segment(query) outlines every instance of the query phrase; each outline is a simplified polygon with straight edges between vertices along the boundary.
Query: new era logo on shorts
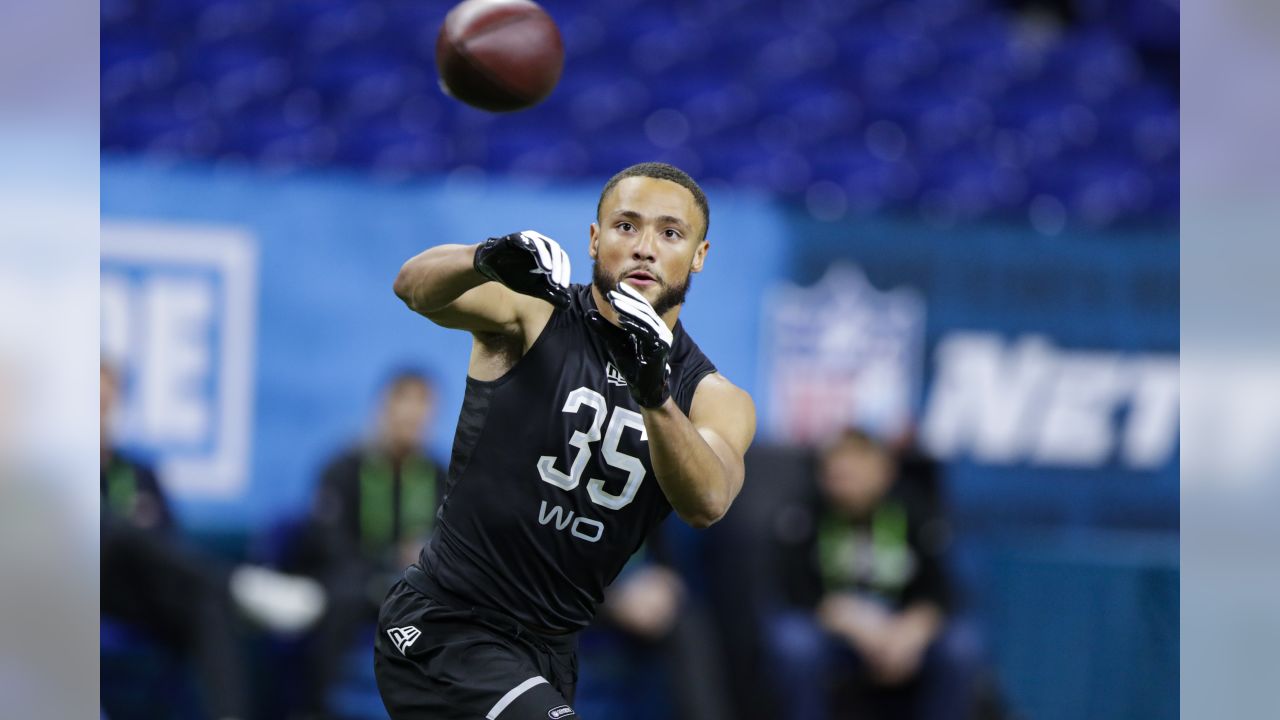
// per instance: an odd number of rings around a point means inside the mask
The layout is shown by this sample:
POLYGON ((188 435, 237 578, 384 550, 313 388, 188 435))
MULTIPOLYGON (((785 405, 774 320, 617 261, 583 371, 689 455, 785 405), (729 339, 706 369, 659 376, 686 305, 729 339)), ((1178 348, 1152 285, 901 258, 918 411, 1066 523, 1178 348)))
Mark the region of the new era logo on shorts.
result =
POLYGON ((562 705, 548 711, 548 717, 552 720, 557 720, 576 714, 568 705, 562 705))
POLYGON ((412 645, 421 634, 421 631, 415 627, 409 626, 393 628, 387 629, 387 633, 398 650, 405 654, 408 647, 412 645))

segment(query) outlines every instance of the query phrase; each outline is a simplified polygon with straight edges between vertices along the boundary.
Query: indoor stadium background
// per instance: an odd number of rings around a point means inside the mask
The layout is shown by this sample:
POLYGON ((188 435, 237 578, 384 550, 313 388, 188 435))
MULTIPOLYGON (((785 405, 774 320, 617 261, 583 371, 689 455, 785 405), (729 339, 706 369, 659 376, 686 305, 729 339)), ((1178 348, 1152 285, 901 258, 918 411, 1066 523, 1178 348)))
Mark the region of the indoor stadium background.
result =
MULTIPOLYGON (((102 0, 102 353, 126 378, 119 442, 155 464, 191 541, 229 558, 269 563, 279 534, 308 509, 320 466, 368 428, 379 384, 398 366, 427 368, 441 391, 430 447, 446 460, 462 392, 469 339, 416 318, 390 291, 399 264, 425 247, 535 228, 565 245, 578 283, 590 280, 585 237, 603 181, 632 162, 666 160, 689 172, 708 192, 712 214, 707 269, 696 278, 681 320, 722 372, 753 395, 761 421, 743 496, 723 525, 701 534, 671 528, 691 584, 716 615, 738 718, 772 717, 777 698, 752 662, 751 604, 725 600, 770 593, 749 555, 799 521, 785 489, 808 482, 805 444, 848 424, 893 438, 908 434, 940 463, 953 540, 949 565, 983 645, 985 691, 1009 718, 1171 718, 1177 716, 1178 580, 1178 8, 1173 0, 546 1, 563 34, 567 58, 560 86, 532 110, 499 116, 464 107, 438 90, 433 59, 436 32, 451 3, 426 0, 102 0)), ((124 707, 146 698, 140 717, 198 717, 163 655, 143 638, 103 625, 103 690, 124 707)), ((279 717, 287 669, 269 660, 288 639, 248 636, 250 675, 262 717, 279 717)), ((352 717, 380 717, 366 650, 356 646, 333 707, 352 717)), ((616 667, 620 654, 596 666, 641 678, 655 668, 616 667)), ((581 692, 607 696, 616 677, 581 692)), ((628 705, 637 718, 659 698, 628 705)))

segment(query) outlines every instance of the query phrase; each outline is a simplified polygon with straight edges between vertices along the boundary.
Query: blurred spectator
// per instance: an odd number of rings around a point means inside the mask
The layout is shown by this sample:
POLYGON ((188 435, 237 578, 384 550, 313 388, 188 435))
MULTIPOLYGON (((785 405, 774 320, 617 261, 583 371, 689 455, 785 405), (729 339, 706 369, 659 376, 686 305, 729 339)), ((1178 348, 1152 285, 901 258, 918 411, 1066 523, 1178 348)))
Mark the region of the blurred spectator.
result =
POLYGON ((240 654, 233 609, 237 609, 271 629, 294 630, 314 621, 324 601, 321 590, 308 580, 278 575, 266 569, 242 566, 233 569, 181 542, 171 508, 153 469, 124 455, 112 443, 112 418, 121 385, 115 371, 104 363, 100 370, 101 428, 101 575, 100 598, 102 614, 141 631, 149 639, 192 660, 199 678, 207 716, 222 719, 247 717, 246 666, 240 654))
POLYGON ((373 437, 337 454, 322 471, 304 544, 303 570, 316 576, 326 588, 329 601, 326 612, 314 632, 307 655, 307 674, 303 703, 308 716, 325 717, 327 696, 343 658, 364 628, 374 623, 387 590, 416 556, 433 525, 447 471, 428 455, 423 445, 433 419, 436 397, 435 385, 426 374, 412 369, 394 372, 384 387, 373 437))
POLYGON ((823 504, 815 530, 805 545, 806 573, 794 587, 814 589, 807 597, 795 597, 796 606, 770 615, 765 633, 769 659, 783 717, 807 720, 840 717, 834 710, 856 707, 860 719, 870 712, 879 717, 953 720, 970 716, 979 652, 975 633, 952 616, 952 593, 942 562, 949 536, 930 462, 898 463, 889 448, 862 432, 850 430, 841 435, 822 455, 819 482, 823 504))
POLYGON ((618 720, 727 720, 732 716, 728 694, 729 684, 706 602, 681 576, 674 555, 675 532, 668 532, 671 522, 659 527, 608 589, 599 616, 581 643, 582 674, 576 706, 585 716, 614 718, 618 720))
POLYGON ((656 649, 671 707, 667 718, 682 720, 727 720, 731 717, 728 681, 722 660, 718 657, 714 626, 710 621, 706 604, 690 591, 672 570, 656 564, 638 570, 606 598, 606 612, 610 620, 640 642, 649 642, 656 649))

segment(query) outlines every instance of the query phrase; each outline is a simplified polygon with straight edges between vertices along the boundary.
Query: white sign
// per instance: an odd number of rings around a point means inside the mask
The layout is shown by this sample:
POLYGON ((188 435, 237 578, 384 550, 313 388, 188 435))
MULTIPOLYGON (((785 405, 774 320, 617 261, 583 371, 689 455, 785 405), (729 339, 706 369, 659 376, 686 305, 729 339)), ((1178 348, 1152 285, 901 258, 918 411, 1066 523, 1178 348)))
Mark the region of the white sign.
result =
POLYGON ((1116 459, 1134 469, 1158 468, 1168 462, 1177 442, 1179 406, 1179 377, 1177 356, 1099 351, 1070 351, 1056 348, 1044 337, 1029 335, 1010 343, 995 333, 953 333, 940 341, 936 353, 935 378, 925 412, 922 431, 925 446, 941 459, 966 456, 987 464, 1025 463, 1049 466, 1098 467, 1116 459))
POLYGON ((158 470, 168 489, 180 496, 230 500, 241 493, 247 480, 252 438, 253 379, 257 304, 257 253, 255 240, 241 229, 181 224, 104 222, 102 226, 101 326, 104 356, 120 369, 125 381, 116 442, 143 449, 158 460, 158 470))

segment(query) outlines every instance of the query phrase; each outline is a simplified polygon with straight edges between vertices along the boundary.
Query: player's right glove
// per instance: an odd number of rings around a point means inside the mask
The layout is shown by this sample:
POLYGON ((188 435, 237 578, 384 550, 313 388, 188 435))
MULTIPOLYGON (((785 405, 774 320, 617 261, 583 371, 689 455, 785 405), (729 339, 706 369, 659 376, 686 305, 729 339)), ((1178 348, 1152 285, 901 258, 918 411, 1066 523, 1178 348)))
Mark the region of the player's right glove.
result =
POLYGON ((618 317, 620 327, 612 324, 597 310, 588 311, 587 318, 590 326, 603 338, 611 360, 626 380, 632 396, 641 407, 655 408, 663 405, 670 396, 669 384, 670 368, 667 362, 673 343, 673 334, 649 303, 639 292, 625 283, 620 283, 615 290, 608 293, 607 298, 618 317))
POLYGON ((477 272, 520 293, 543 299, 560 308, 568 307, 571 297, 568 289, 570 277, 570 262, 568 256, 555 241, 535 231, 528 230, 486 240, 477 247, 473 263, 477 272))

